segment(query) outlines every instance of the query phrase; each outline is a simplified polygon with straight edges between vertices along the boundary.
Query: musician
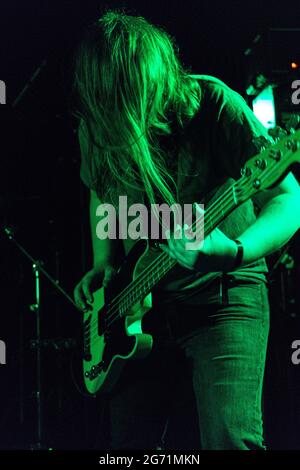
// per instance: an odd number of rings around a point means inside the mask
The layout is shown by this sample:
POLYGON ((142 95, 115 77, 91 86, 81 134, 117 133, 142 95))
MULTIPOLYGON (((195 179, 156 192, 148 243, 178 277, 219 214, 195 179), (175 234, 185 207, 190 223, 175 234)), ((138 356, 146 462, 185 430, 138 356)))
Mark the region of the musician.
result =
MULTIPOLYGON (((264 258, 284 245, 298 229, 300 221, 299 187, 292 174, 288 174, 274 189, 262 191, 255 197, 235 209, 205 240, 196 251, 185 249, 184 238, 175 239, 173 232, 163 247, 179 264, 153 294, 153 309, 144 317, 144 330, 152 333, 155 347, 147 359, 128 363, 119 382, 109 398, 111 437, 111 447, 115 449, 155 449, 160 447, 167 419, 173 409, 182 405, 176 388, 192 385, 198 417, 201 449, 265 449, 261 406, 263 381, 269 325, 269 311, 266 278, 267 268, 264 258), (260 209, 257 217, 254 206, 260 209)), ((132 203, 184 203, 203 202, 207 207, 215 203, 224 208, 226 204, 221 195, 240 175, 240 170, 248 159, 260 151, 270 138, 240 95, 215 77, 190 75, 181 64, 172 38, 164 31, 142 18, 108 10, 87 33, 76 52, 74 84, 77 100, 77 113, 80 117, 79 136, 82 157, 81 178, 90 190, 90 213, 94 263, 75 288, 75 301, 84 310, 91 307, 94 289, 113 281, 115 270, 120 262, 120 245, 126 255, 135 240, 100 240, 96 235, 96 209, 100 203, 109 202, 118 205, 118 195, 126 195, 132 203)), ((188 448, 183 430, 181 448, 188 448)))

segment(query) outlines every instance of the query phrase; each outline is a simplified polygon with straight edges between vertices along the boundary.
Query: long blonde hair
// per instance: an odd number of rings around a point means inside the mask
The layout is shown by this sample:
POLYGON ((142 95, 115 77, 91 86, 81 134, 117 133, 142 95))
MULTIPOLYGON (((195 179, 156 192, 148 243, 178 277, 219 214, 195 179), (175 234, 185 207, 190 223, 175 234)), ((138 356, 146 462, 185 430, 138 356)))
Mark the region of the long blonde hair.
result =
POLYGON ((74 89, 77 99, 77 113, 87 126, 90 144, 88 159, 93 159, 90 166, 95 171, 93 176, 97 184, 97 192, 102 199, 106 200, 112 188, 117 186, 120 194, 126 194, 129 189, 141 190, 145 191, 151 203, 157 202, 157 196, 169 205, 175 202, 176 185, 166 168, 166 156, 158 144, 158 135, 170 135, 172 116, 181 127, 186 120, 192 117, 199 107, 201 95, 199 83, 189 75, 178 59, 178 51, 173 39, 162 29, 151 24, 141 16, 129 16, 120 11, 109 10, 87 31, 75 54, 74 89))

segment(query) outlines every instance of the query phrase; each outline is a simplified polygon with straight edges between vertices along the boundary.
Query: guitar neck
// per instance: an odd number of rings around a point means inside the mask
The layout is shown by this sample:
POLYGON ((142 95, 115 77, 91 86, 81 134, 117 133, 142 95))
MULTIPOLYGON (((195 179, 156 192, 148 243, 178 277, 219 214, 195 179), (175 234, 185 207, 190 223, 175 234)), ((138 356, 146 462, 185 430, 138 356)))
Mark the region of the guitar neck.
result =
MULTIPOLYGON (((124 302, 124 311, 143 299, 178 263, 165 252, 162 252, 147 268, 143 270, 124 292, 122 302, 124 302), (127 289, 129 293, 125 293, 127 289)), ((204 221, 200 222, 204 225, 204 230, 205 236, 209 235, 239 204, 237 196, 235 183, 232 186, 228 188, 218 200, 213 203, 209 209, 205 212, 204 221)))
MULTIPOLYGON (((235 185, 233 185, 227 189, 219 199, 214 203, 211 206, 205 213, 203 222, 202 220, 199 224, 203 224, 205 237, 209 235, 214 229, 218 227, 223 220, 239 205, 235 190, 235 185)), ((140 277, 148 278, 151 285, 149 292, 165 277, 172 268, 178 264, 178 262, 172 258, 165 252, 159 256, 151 266, 150 271, 149 268, 142 273, 140 277)))

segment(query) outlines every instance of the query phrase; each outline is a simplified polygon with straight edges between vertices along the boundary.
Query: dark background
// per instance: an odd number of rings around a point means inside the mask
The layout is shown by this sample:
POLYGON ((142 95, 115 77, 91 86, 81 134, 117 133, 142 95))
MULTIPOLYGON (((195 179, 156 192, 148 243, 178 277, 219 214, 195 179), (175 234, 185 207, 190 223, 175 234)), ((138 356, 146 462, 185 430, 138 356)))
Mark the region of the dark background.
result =
MULTIPOLYGON (((35 258, 42 259, 49 271, 70 294, 80 276, 89 268, 91 259, 87 210, 88 193, 79 180, 80 156, 75 132, 76 128, 69 112, 70 60, 73 45, 86 25, 101 15, 105 7, 126 7, 128 13, 141 14, 151 21, 164 27, 177 39, 184 64, 195 73, 215 75, 243 94, 253 75, 260 71, 284 86, 278 97, 278 111, 291 110, 289 96, 291 80, 300 77, 300 72, 290 73, 290 62, 300 60, 299 40, 300 10, 297 2, 290 2, 190 1, 125 1, 121 2, 37 0, 20 1, 13 0, 0 6, 0 78, 7 84, 7 105, 0 107, 1 170, 0 175, 0 224, 15 225, 17 238, 35 258), (38 75, 15 107, 14 102, 29 79, 38 70, 38 75), (260 39, 253 45, 258 34, 260 39)), ((107 436, 104 401, 85 397, 80 378, 80 347, 81 327, 80 316, 69 302, 55 292, 46 279, 41 280, 41 333, 43 339, 75 340, 77 347, 72 347, 72 341, 58 342, 42 349, 42 367, 43 439, 46 446, 57 448, 106 448, 107 436)), ((28 448, 36 442, 36 402, 34 393, 36 376, 36 353, 30 342, 35 336, 35 317, 28 307, 34 302, 34 279, 30 263, 5 237, 1 228, 0 243, 0 279, 1 299, 0 338, 7 344, 7 365, 0 366, 0 449, 28 448)), ((267 444, 274 449, 300 449, 297 431, 300 425, 300 367, 291 363, 291 342, 300 337, 299 297, 297 291, 299 283, 299 236, 295 235, 288 251, 295 261, 295 268, 288 270, 281 266, 276 268, 271 278, 272 327, 267 365, 264 408, 267 444)), ((277 253, 269 260, 270 268, 274 268, 281 253, 277 253)))

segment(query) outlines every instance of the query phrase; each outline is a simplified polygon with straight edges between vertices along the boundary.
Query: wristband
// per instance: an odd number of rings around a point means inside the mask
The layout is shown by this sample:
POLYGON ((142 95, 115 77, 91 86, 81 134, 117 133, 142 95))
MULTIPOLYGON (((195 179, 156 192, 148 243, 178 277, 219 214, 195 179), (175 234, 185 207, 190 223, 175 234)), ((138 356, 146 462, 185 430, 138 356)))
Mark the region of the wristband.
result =
POLYGON ((244 251, 244 249, 242 244, 237 238, 236 240, 232 240, 236 243, 237 247, 237 252, 234 263, 233 268, 236 269, 241 265, 243 257, 244 251))

